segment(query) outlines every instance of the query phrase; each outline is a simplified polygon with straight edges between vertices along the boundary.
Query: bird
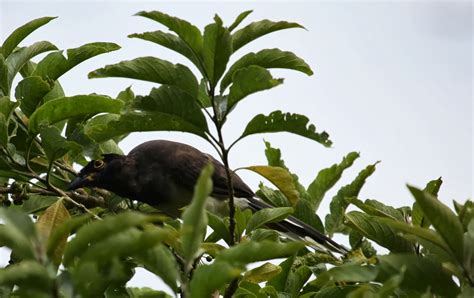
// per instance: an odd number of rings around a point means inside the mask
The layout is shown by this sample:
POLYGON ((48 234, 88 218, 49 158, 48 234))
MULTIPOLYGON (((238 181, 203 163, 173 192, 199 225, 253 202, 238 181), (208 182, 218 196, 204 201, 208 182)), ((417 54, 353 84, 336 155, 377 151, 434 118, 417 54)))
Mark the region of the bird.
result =
MULTIPOLYGON (((202 170, 206 165, 211 164, 215 168, 212 177, 213 186, 210 196, 217 206, 222 205, 228 206, 226 202, 229 198, 226 169, 222 163, 213 157, 187 144, 166 140, 152 140, 141 144, 132 149, 127 155, 115 154, 103 154, 102 159, 92 160, 85 166, 81 170, 68 186, 68 191, 86 187, 95 187, 105 189, 125 198, 149 204, 170 217, 179 218, 184 207, 190 204, 192 199, 194 186, 202 170)), ((282 221, 268 224, 269 227, 284 233, 297 240, 311 240, 324 247, 341 254, 346 254, 349 250, 304 222, 290 215, 282 221)), ((254 192, 235 172, 231 171, 235 201, 238 206, 250 209, 255 212, 272 206, 256 198, 254 192)))

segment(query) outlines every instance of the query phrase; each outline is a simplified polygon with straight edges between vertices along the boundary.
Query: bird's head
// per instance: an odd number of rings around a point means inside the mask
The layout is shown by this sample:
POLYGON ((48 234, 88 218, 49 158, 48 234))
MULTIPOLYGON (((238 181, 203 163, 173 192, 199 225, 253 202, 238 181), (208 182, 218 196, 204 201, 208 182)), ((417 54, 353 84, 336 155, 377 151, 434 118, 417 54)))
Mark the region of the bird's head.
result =
POLYGON ((78 188, 87 187, 103 187, 101 182, 105 179, 101 179, 105 176, 110 172, 111 166, 115 161, 120 159, 124 156, 117 154, 104 154, 102 159, 94 160, 90 161, 78 174, 70 183, 67 190, 73 190, 78 188))

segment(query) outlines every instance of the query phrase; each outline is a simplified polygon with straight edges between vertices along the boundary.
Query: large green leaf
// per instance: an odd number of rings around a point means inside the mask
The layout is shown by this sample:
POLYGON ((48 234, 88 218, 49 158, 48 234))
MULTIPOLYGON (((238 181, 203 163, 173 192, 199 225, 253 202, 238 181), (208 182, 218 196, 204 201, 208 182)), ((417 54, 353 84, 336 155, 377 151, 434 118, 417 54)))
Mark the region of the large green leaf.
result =
POLYGON ((404 222, 397 221, 389 218, 379 218, 378 221, 387 224, 393 228, 403 232, 404 233, 416 236, 416 239, 420 239, 423 240, 423 243, 429 243, 431 247, 425 247, 429 250, 432 250, 433 245, 437 247, 436 251, 431 251, 436 253, 440 250, 442 250, 443 255, 452 254, 449 248, 445 242, 440 236, 440 235, 436 233, 432 230, 424 228, 417 226, 413 226, 408 224, 404 222))
POLYGON ((200 30, 195 26, 184 20, 166 14, 158 11, 152 11, 148 12, 142 11, 136 14, 136 15, 148 18, 160 23, 165 26, 170 30, 174 32, 193 50, 195 54, 201 53, 203 45, 203 39, 200 30))
POLYGON ((97 117, 92 119, 85 127, 85 134, 97 142, 101 142, 128 134, 132 132, 157 131, 174 131, 189 132, 207 139, 206 133, 203 129, 192 124, 175 115, 158 112, 145 112, 143 113, 130 113, 119 116, 117 115, 106 115, 110 117, 97 117))
POLYGON ((0 56, 0 96, 10 96, 9 92, 8 71, 8 67, 3 56, 1 54, 0 56))
POLYGON ((158 30, 158 31, 139 33, 132 34, 127 37, 133 38, 137 38, 149 41, 155 43, 172 50, 182 55, 187 58, 202 72, 202 66, 198 56, 193 51, 184 40, 179 37, 175 35, 170 33, 166 33, 158 30))
POLYGON ((209 163, 202 171, 197 181, 194 191, 193 199, 182 215, 183 223, 181 227, 181 238, 183 255, 186 261, 186 270, 190 270, 195 259, 199 254, 199 249, 203 241, 206 234, 207 222, 205 207, 206 200, 212 190, 213 186, 211 178, 214 171, 213 167, 209 163))
MULTIPOLYGON (((428 218, 424 215, 418 203, 415 201, 412 208, 412 221, 414 225, 417 225, 423 227, 428 227, 432 224, 431 223, 428 218)), ((425 191, 429 193, 435 197, 437 197, 440 188, 443 181, 442 181, 441 177, 439 178, 428 182, 424 190, 425 191)))
POLYGON ((40 27, 46 24, 57 17, 41 17, 43 18, 38 18, 31 21, 21 26, 13 31, 5 40, 1 47, 0 53, 5 57, 8 57, 24 38, 25 38, 31 33, 40 27))
POLYGON ((230 282, 235 278, 238 277, 243 270, 242 268, 236 267, 226 262, 216 262, 216 261, 210 265, 203 265, 198 267, 193 273, 193 278, 191 279, 189 293, 190 291, 190 297, 212 297, 212 295, 222 287, 230 282))
POLYGON ((380 220, 375 216, 371 216, 361 212, 355 211, 351 211, 345 215, 346 224, 355 229, 366 237, 376 242, 380 245, 388 249, 392 252, 413 252, 414 250, 413 245, 405 239, 397 234, 397 230, 380 220))
POLYGON ((172 86, 165 86, 167 85, 157 88, 153 88, 148 96, 137 96, 132 105, 133 108, 153 113, 166 114, 180 118, 180 122, 187 122, 197 128, 201 129, 202 132, 208 132, 207 122, 204 115, 196 101, 196 100, 187 93, 176 87, 172 86))
POLYGON ((368 165, 366 168, 359 172, 358 176, 350 183, 340 188, 336 195, 332 199, 330 205, 330 209, 331 213, 326 216, 325 221, 325 226, 329 236, 338 231, 342 228, 342 222, 344 215, 346 209, 349 204, 348 198, 357 197, 361 189, 365 183, 367 178, 371 176, 375 171, 377 162, 376 164, 368 165))
POLYGON ((220 92, 223 93, 226 88, 231 84, 234 73, 239 69, 254 65, 260 66, 264 68, 276 68, 291 69, 302 72, 308 75, 312 75, 313 72, 308 64, 302 59, 291 52, 283 51, 276 48, 274 49, 265 49, 255 53, 248 53, 235 62, 226 73, 221 82, 220 87, 220 92))
POLYGON ((228 27, 229 32, 230 31, 233 31, 247 16, 253 12, 252 10, 248 10, 239 14, 232 24, 228 27))
MULTIPOLYGON (((60 225, 67 221, 70 217, 68 210, 64 206, 61 200, 59 200, 49 207, 38 219, 36 223, 39 233, 40 237, 47 242, 54 231, 58 229, 60 225)), ((58 241, 54 251, 50 251, 49 257, 53 260, 54 264, 58 267, 61 262, 62 257, 67 241, 68 235, 63 235, 63 237, 58 241)))
POLYGON ((255 283, 257 284, 268 280, 279 274, 282 270, 281 267, 280 267, 269 262, 267 262, 262 265, 246 272, 243 278, 243 280, 248 282, 255 283))
POLYGON ((257 211, 250 219, 247 225, 246 231, 249 233, 258 228, 268 223, 277 222, 283 220, 294 212, 294 209, 290 207, 281 207, 277 208, 268 208, 257 211))
POLYGON ((198 83, 196 78, 189 68, 181 64, 173 64, 167 61, 153 57, 142 57, 127 61, 123 61, 117 64, 106 66, 89 73, 89 78, 118 77, 122 77, 148 81, 166 85, 175 86, 189 93, 193 98, 197 98, 198 90, 198 83))
POLYGON ((371 215, 389 218, 395 220, 402 222, 405 220, 401 211, 390 206, 384 204, 376 200, 371 200, 369 199, 364 202, 355 198, 350 198, 349 201, 356 206, 368 214, 371 215))
POLYGON ((30 289, 42 290, 44 294, 51 293, 53 288, 54 282, 52 274, 48 271, 46 267, 35 261, 27 260, 7 267, 0 270, 0 285, 17 286, 21 288, 30 289))
POLYGON ((383 282, 394 275, 399 273, 404 270, 404 275, 403 280, 399 286, 403 289, 408 289, 417 291, 423 293, 429 289, 431 293, 447 297, 454 297, 459 292, 459 288, 453 280, 451 276, 447 274, 445 270, 443 270, 441 263, 431 258, 423 258, 415 255, 401 254, 392 254, 378 257, 379 261, 379 274, 376 280, 383 282))
POLYGON ((326 192, 335 185, 342 175, 343 171, 353 165, 354 161, 361 156, 356 152, 351 152, 347 154, 339 164, 334 164, 330 167, 321 170, 313 181, 308 187, 308 192, 310 195, 310 201, 312 206, 314 210, 317 210, 326 192))
POLYGON ((227 112, 230 112, 235 105, 241 100, 250 94, 265 90, 270 89, 283 83, 283 79, 274 79, 268 70, 262 67, 254 65, 237 70, 233 76, 233 83, 230 89, 228 98, 227 107, 227 112))
POLYGON ((233 48, 234 52, 243 46, 252 41, 262 36, 270 33, 275 31, 292 28, 305 28, 299 24, 283 21, 275 22, 268 20, 262 20, 260 21, 254 22, 235 32, 232 36, 233 44, 233 48))
POLYGON ((41 41, 33 44, 27 47, 17 49, 6 59, 6 63, 8 67, 8 88, 10 89, 11 84, 13 80, 19 71, 24 65, 26 63, 32 58, 40 54, 48 51, 57 50, 57 47, 47 41, 41 41))
POLYGON ((463 260, 464 249, 463 236, 464 232, 463 227, 457 216, 454 213, 454 212, 430 194, 411 186, 407 186, 419 205, 424 214, 432 224, 447 244, 460 264, 462 264, 463 260))
POLYGON ((296 206, 299 199, 299 194, 293 182, 293 178, 288 171, 284 169, 279 167, 263 166, 250 166, 244 168, 255 172, 269 180, 272 183, 284 194, 292 206, 296 206))
POLYGON ((15 95, 16 99, 20 102, 20 108, 24 114, 28 117, 31 115, 42 102, 44 97, 47 93, 51 91, 52 87, 48 82, 39 76, 31 76, 33 77, 28 77, 19 82, 15 90, 15 95))
POLYGON ((11 101, 9 97, 3 96, 5 97, 0 97, 0 143, 3 147, 7 147, 9 141, 11 137, 9 129, 10 120, 16 107, 17 107, 17 103, 11 101))
POLYGON ((370 265, 366 265, 352 264, 346 264, 334 267, 327 271, 319 275, 316 280, 312 281, 309 285, 314 286, 321 288, 328 285, 333 283, 358 282, 369 282, 374 280, 377 276, 378 272, 378 268, 374 266, 370 265))
POLYGON ((265 261, 277 258, 287 257, 292 255, 304 247, 304 243, 292 241, 293 242, 283 243, 268 241, 257 242, 255 241, 250 241, 241 243, 226 250, 224 250, 216 257, 215 261, 224 261, 234 265, 235 266, 244 266, 248 264, 261 261, 265 261))
POLYGON ((159 276, 169 287, 175 291, 177 290, 177 281, 179 277, 179 269, 174 256, 167 247, 161 244, 159 244, 151 249, 143 250, 139 253, 137 258, 143 262, 145 268, 151 272, 159 276))
POLYGON ((95 114, 104 112, 115 113, 120 113, 124 102, 118 100, 114 100, 106 96, 94 95, 78 95, 71 97, 66 97, 52 100, 47 102, 37 109, 31 116, 29 122, 29 129, 33 132, 38 132, 41 123, 53 124, 62 120, 88 114, 95 114))
POLYGON ((212 86, 215 86, 225 70, 230 56, 232 53, 232 42, 230 33, 227 28, 223 27, 222 20, 216 15, 214 19, 216 23, 206 26, 203 37, 203 48, 202 55, 207 77, 210 81, 212 86))
POLYGON ((79 229, 75 236, 68 244, 65 251, 63 262, 65 266, 69 265, 87 251, 87 248, 100 241, 102 241, 114 235, 122 232, 133 227, 139 226, 151 221, 153 221, 153 218, 136 212, 125 212, 117 215, 108 217, 101 221, 95 221, 79 229))
POLYGON ((0 218, 5 225, 0 225, 0 246, 6 246, 12 249, 14 253, 22 259, 32 259, 36 257, 41 257, 41 252, 35 248, 39 245, 35 227, 28 215, 18 210, 11 208, 8 209, 0 208, 0 218))
POLYGON ((57 127, 53 126, 40 126, 39 130, 42 142, 43 148, 49 161, 53 161, 63 156, 71 150, 75 150, 80 151, 81 147, 77 143, 69 141, 62 137, 61 132, 57 127))
POLYGON ((48 55, 38 63, 32 75, 39 76, 53 80, 56 80, 65 73, 82 62, 98 55, 121 49, 119 45, 112 43, 100 42, 96 42, 83 45, 77 48, 66 49, 67 57, 64 57, 62 51, 54 52, 48 55))
POLYGON ((314 125, 308 123, 309 119, 304 115, 288 113, 284 114, 280 111, 275 111, 267 116, 260 114, 254 117, 247 125, 239 140, 245 137, 253 134, 264 133, 284 132, 288 132, 302 136, 313 140, 329 148, 333 142, 329 140, 329 135, 324 131, 321 133, 317 133, 314 125))

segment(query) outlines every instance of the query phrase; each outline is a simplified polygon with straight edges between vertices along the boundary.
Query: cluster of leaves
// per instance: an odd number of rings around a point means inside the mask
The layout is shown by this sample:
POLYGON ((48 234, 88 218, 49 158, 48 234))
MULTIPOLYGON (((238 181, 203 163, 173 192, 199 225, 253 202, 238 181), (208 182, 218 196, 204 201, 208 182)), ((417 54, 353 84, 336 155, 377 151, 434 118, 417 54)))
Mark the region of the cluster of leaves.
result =
POLYGON ((272 182, 276 189, 261 184, 256 195, 276 208, 252 212, 234 209, 231 195, 229 217, 221 218, 205 210, 205 201, 212 188, 212 167, 204 169, 195 187, 194 198, 179 220, 169 220, 156 215, 145 205, 130 204, 103 190, 68 192, 63 190, 75 174, 73 163, 81 164, 104 153, 121 153, 118 143, 131 132, 166 130, 188 132, 202 137, 215 147, 230 175, 228 153, 235 143, 252 134, 286 131, 311 139, 325 146, 331 146, 328 133, 318 132, 305 116, 278 111, 256 115, 246 126, 240 137, 229 145, 225 146, 222 130, 228 116, 239 102, 251 94, 278 86, 284 80, 272 77, 269 68, 287 68, 311 75, 312 69, 295 54, 277 49, 268 49, 246 54, 228 67, 229 57, 248 43, 264 35, 283 29, 303 27, 299 23, 258 21, 236 30, 251 11, 240 14, 228 28, 218 16, 202 32, 187 21, 156 11, 137 13, 166 26, 172 33, 157 31, 129 35, 166 47, 189 59, 201 79, 189 67, 153 57, 142 57, 97 69, 89 74, 89 78, 122 77, 143 80, 161 84, 147 95, 137 97, 129 87, 114 98, 97 94, 66 97, 58 80, 61 75, 86 59, 120 48, 113 43, 93 43, 67 50, 67 56, 46 40, 26 47, 18 47, 19 43, 32 32, 53 19, 48 17, 34 20, 15 30, 0 47, 0 191, 2 204, 10 207, 0 209, 0 245, 12 249, 11 263, 0 271, 0 291, 2 296, 55 297, 166 297, 165 293, 151 289, 127 287, 127 282, 133 277, 135 268, 141 267, 157 275, 176 293, 192 297, 208 297, 214 295, 262 297, 315 297, 331 295, 432 295, 453 296, 459 293, 472 294, 473 276, 474 211, 472 201, 455 205, 456 214, 436 199, 441 180, 431 181, 423 191, 410 187, 416 201, 413 207, 393 208, 375 200, 359 201, 357 197, 366 180, 375 170, 376 164, 368 165, 348 184, 339 189, 331 202, 331 211, 323 222, 316 213, 322 199, 360 155, 355 152, 348 153, 340 162, 320 171, 308 188, 285 166, 280 150, 266 143, 267 165, 245 167, 272 182), (309 250, 305 243, 283 239, 264 225, 284 219, 290 214, 323 233, 348 235, 352 250, 341 260, 325 250, 309 250), (389 250, 390 255, 378 256, 371 240, 389 250), (52 52, 36 63, 30 61, 34 56, 48 51, 52 52), (22 77, 11 97, 13 80, 19 72, 22 77), (351 204, 363 211, 345 212, 351 204), (279 266, 267 261, 285 257, 279 266), (265 262, 248 271, 248 264, 265 262))

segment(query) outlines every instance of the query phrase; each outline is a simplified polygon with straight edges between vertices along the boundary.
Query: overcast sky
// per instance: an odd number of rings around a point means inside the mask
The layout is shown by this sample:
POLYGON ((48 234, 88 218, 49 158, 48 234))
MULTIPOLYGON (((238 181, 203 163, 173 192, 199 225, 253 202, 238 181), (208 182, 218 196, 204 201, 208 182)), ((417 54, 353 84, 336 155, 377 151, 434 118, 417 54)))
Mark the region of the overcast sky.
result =
MULTIPOLYGON (((366 164, 382 161, 360 194, 360 199, 376 199, 393 206, 410 205, 414 202, 406 188, 406 182, 422 188, 429 180, 442 176, 444 181, 439 198, 452 207, 452 199, 463 201, 472 197, 472 82, 472 5, 470 1, 456 2, 297 2, 187 2, 124 2, 2 1, 0 5, 0 36, 1 41, 16 28, 34 18, 49 16, 60 17, 29 36, 21 45, 27 45, 39 40, 49 40, 62 49, 70 48, 97 41, 115 42, 122 46, 121 50, 94 58, 73 69, 60 79, 67 95, 98 93, 113 96, 130 85, 136 94, 146 94, 154 84, 126 79, 87 79, 87 73, 104 65, 149 55, 189 65, 184 58, 166 49, 145 41, 127 38, 127 34, 163 29, 157 22, 131 15, 142 10, 158 10, 187 20, 202 29, 217 12, 228 26, 240 12, 250 9, 255 10, 243 23, 264 19, 293 21, 302 24, 308 30, 292 29, 273 33, 241 49, 230 62, 250 51, 276 47, 294 52, 308 62, 315 74, 310 77, 300 73, 284 70, 272 70, 273 76, 286 78, 283 85, 266 92, 259 93, 243 100, 230 117, 225 132, 227 143, 239 136, 248 121, 256 114, 277 110, 306 114, 320 131, 326 130, 335 144, 330 150, 308 139, 284 133, 249 137, 236 146, 231 154, 231 164, 234 168, 265 163, 263 137, 282 150, 286 163, 300 178, 305 185, 310 183, 319 170, 340 161, 349 151, 359 151, 362 157, 345 173, 338 186, 350 182, 366 164)), ((197 137, 188 134, 163 132, 133 134, 120 144, 125 153, 143 141, 162 138, 188 143, 213 154, 212 147, 197 137)), ((254 174, 241 171, 240 175, 255 190, 261 179, 254 174)), ((317 214, 324 218, 331 198, 340 187, 335 187, 326 197, 317 214)))

